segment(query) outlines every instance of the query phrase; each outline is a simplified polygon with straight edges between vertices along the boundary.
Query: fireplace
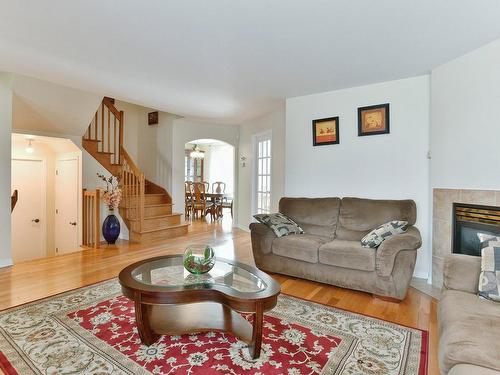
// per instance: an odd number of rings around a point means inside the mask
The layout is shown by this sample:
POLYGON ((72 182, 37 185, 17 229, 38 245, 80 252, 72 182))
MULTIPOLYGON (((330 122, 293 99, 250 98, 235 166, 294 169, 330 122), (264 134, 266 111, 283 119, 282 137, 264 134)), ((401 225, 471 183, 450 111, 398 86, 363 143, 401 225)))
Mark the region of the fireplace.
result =
POLYGON ((478 234, 484 234, 500 236, 500 207, 468 204, 457 203, 453 203, 453 243, 452 245, 453 253, 457 253, 477 256, 481 256, 481 243, 478 234))

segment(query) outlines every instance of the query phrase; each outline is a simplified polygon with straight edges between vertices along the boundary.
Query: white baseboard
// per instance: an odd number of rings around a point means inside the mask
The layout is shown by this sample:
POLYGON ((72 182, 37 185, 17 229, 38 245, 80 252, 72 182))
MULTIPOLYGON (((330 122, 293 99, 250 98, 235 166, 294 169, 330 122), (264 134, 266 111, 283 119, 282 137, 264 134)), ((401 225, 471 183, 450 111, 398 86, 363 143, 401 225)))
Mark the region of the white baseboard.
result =
POLYGON ((236 225, 237 228, 249 233, 250 231, 251 230, 247 227, 239 224, 236 225))
POLYGON ((424 271, 425 272, 415 272, 413 275, 413 277, 421 279, 426 279, 427 281, 428 277, 428 273, 424 271))
POLYGON ((0 268, 11 266, 13 265, 13 263, 11 258, 6 258, 8 259, 0 259, 0 268))

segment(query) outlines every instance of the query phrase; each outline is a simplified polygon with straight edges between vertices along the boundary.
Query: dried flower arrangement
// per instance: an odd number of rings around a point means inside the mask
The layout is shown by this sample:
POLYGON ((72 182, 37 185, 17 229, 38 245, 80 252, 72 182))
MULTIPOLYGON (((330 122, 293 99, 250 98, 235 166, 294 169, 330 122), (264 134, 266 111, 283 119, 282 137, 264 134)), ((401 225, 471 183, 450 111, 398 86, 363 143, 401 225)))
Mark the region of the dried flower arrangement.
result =
POLYGON ((111 176, 108 178, 101 174, 97 173, 98 178, 106 183, 106 189, 101 197, 110 210, 113 210, 119 206, 122 196, 122 191, 119 184, 120 180, 120 177, 111 176))

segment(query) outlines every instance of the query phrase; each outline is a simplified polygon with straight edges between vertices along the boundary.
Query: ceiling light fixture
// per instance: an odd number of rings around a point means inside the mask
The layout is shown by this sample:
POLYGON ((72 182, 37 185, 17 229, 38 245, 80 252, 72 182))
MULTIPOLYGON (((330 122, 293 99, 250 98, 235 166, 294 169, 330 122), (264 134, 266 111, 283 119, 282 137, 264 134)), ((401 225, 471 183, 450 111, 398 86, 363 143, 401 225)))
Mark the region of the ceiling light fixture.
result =
POLYGON ((204 152, 199 149, 198 145, 194 145, 193 148, 193 149, 190 153, 190 157, 192 158, 199 159, 203 159, 205 155, 204 156, 204 152))
POLYGON ((31 154, 32 153, 34 152, 34 149, 32 145, 32 141, 33 141, 32 139, 28 139, 28 146, 25 150, 26 152, 31 154))

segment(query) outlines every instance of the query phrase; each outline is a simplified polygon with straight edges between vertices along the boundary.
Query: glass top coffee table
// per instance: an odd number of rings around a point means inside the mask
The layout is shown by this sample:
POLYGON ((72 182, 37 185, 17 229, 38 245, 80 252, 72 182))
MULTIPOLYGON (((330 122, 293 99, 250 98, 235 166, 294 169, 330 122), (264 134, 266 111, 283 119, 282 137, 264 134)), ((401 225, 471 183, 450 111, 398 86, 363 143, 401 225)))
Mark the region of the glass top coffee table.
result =
POLYGON ((280 285, 268 275, 254 267, 238 262, 218 258, 211 271, 202 275, 193 275, 184 269, 182 255, 170 255, 145 260, 132 264, 120 272, 119 279, 124 295, 134 301, 136 321, 141 341, 147 345, 151 345, 163 334, 174 335, 205 331, 224 331, 229 332, 248 344, 251 356, 255 358, 259 358, 262 340, 263 313, 275 307, 280 290, 280 285), (240 315, 239 312, 254 314, 253 325, 240 315))

